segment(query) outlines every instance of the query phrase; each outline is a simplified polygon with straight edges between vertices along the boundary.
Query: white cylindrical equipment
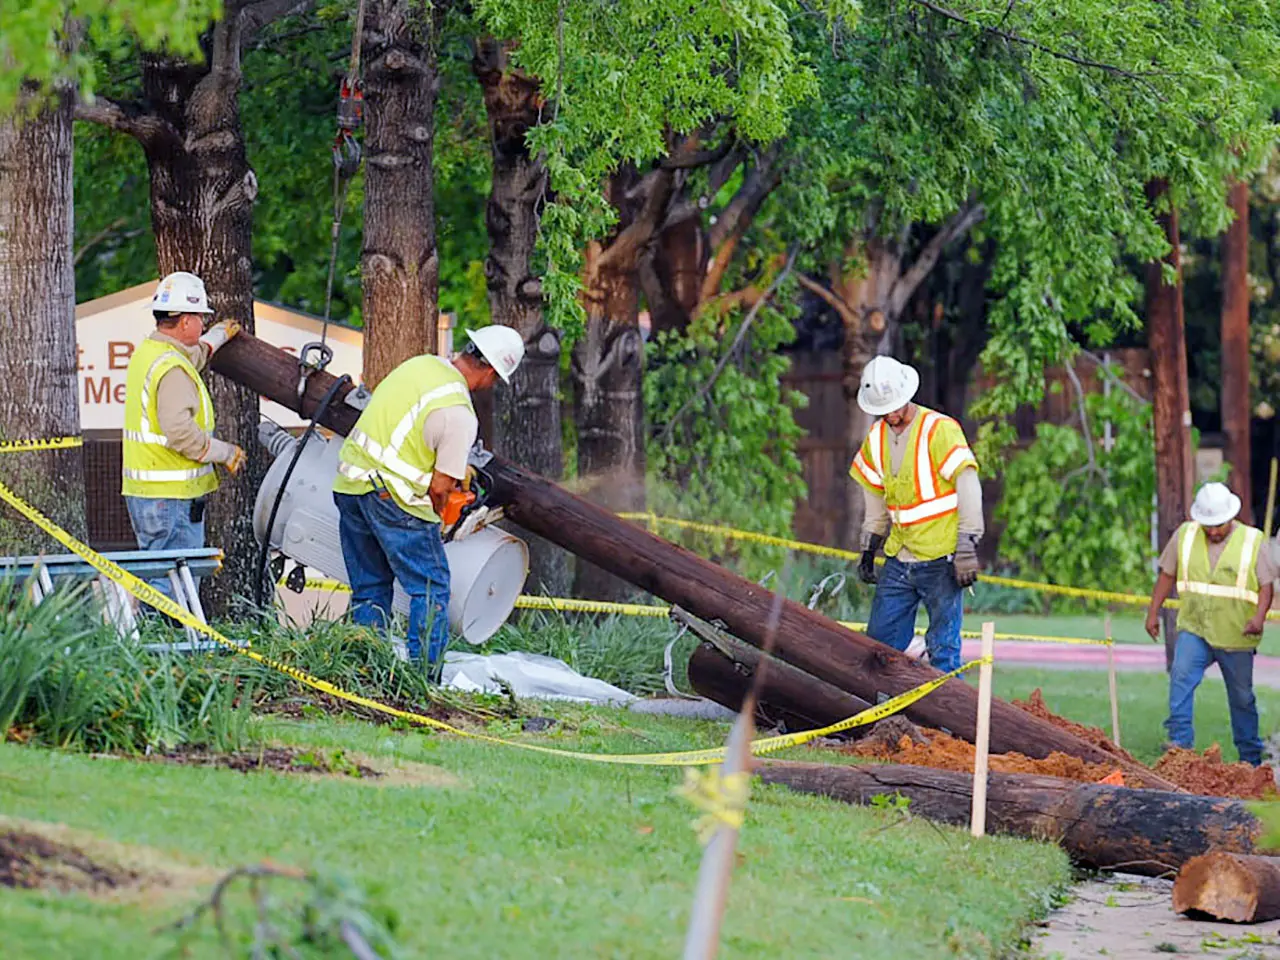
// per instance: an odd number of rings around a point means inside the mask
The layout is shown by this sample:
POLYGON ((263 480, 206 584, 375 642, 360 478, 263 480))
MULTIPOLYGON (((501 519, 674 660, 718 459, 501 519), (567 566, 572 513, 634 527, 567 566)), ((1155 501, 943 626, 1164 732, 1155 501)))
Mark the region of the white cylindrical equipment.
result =
MULTIPOLYGON (((451 628, 472 644, 482 644, 508 620, 528 574, 528 550, 524 542, 494 527, 485 527, 463 540, 445 544, 445 553, 450 572, 451 592, 448 612, 451 628)), ((270 545, 293 560, 344 583, 349 583, 338 532, 339 516, 332 494, 332 483, 336 474, 341 438, 328 439, 313 434, 292 473, 270 532, 270 545)), ((298 441, 283 442, 277 433, 263 439, 276 457, 265 478, 254 506, 254 531, 260 543, 267 537, 267 523, 277 494, 298 441)), ((396 612, 407 613, 409 600, 396 582, 393 606, 396 612)))

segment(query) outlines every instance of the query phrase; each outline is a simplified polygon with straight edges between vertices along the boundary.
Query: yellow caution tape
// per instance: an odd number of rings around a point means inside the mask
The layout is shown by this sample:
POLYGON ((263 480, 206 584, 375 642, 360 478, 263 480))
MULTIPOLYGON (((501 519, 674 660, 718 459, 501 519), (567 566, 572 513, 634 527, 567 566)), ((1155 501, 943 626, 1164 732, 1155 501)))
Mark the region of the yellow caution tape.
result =
POLYGON ((41 439, 19 440, 8 441, 0 440, 0 453, 9 453, 55 449, 69 449, 83 446, 83 438, 79 436, 64 436, 55 438, 41 439))
POLYGON ((705 771, 686 767, 684 783, 674 791, 704 812, 693 824, 702 845, 706 845, 720 825, 739 830, 744 822, 747 803, 749 797, 750 773, 746 772, 723 774, 720 767, 714 767, 705 771))
MULTIPOLYGON (((993 638, 999 641, 1027 641, 1082 645, 1112 646, 1115 641, 1103 639, 1019 633, 995 633, 993 638)), ((867 623, 861 622, 839 621, 841 625, 847 628, 860 631, 865 630, 867 623)), ((960 630, 960 636, 970 638, 980 638, 984 635, 979 631, 960 630)))
MULTIPOLYGON (((620 519, 643 520, 650 530, 662 525, 733 539, 764 544, 812 554, 860 562, 861 553, 729 527, 659 516, 650 512, 618 513, 620 519)), ((1069 597, 1145 607, 1151 602, 1149 596, 1054 584, 986 574, 979 574, 978 581, 1014 589, 1030 590, 1069 597)), ((1180 606, 1178 599, 1167 599, 1163 606, 1176 609, 1180 606)), ((1280 611, 1273 611, 1268 614, 1269 619, 1280 619, 1280 611)), ((884 559, 877 557, 876 564, 882 564, 884 559)))
MULTIPOLYGON (((237 644, 134 575, 80 542, 0 482, 0 498, 46 533, 138 599, 234 652, 330 696, 380 713, 470 739, 548 755, 602 763, 651 766, 694 766, 724 762, 724 747, 663 753, 625 755, 584 753, 503 739, 465 730, 421 714, 396 708, 345 690, 312 675, 237 644)), ((823 728, 761 739, 750 744, 752 754, 759 755, 790 747, 799 746, 819 738, 878 721, 908 707, 957 676, 991 659, 983 657, 846 719, 823 728)))

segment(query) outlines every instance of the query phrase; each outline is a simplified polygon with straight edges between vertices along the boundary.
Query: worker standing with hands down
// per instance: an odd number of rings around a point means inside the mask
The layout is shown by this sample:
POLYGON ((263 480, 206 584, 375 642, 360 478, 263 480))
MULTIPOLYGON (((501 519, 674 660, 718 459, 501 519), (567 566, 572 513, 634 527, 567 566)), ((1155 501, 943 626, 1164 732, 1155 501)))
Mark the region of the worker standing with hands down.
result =
POLYGON ((339 534, 351 590, 352 619, 358 624, 386 628, 392 616, 393 582, 398 579, 410 600, 406 647, 411 661, 421 660, 424 626, 429 634, 427 662, 436 663, 447 644, 450 582, 441 533, 441 517, 449 497, 467 478, 467 460, 479 429, 470 394, 491 387, 498 377, 507 383, 525 355, 522 336, 509 327, 495 325, 468 332, 470 343, 451 363, 433 355, 414 356, 397 367, 378 386, 341 449, 339 471, 333 489, 340 516, 339 534))
POLYGON ((1194 748, 1193 710, 1195 694, 1207 668, 1216 661, 1225 681, 1233 738, 1241 761, 1257 766, 1263 759, 1253 679, 1254 659, 1271 602, 1277 571, 1261 531, 1236 521, 1242 501, 1222 483, 1206 483, 1197 494, 1190 511, 1191 521, 1181 525, 1164 549, 1159 562, 1159 575, 1146 618, 1146 630, 1153 639, 1159 639, 1159 613, 1176 582, 1180 597, 1175 648, 1170 676, 1169 713, 1165 726, 1171 745, 1187 749, 1194 748))
MULTIPOLYGON (((143 550, 157 551, 204 547, 204 516, 207 496, 219 487, 214 464, 222 464, 234 476, 242 467, 246 456, 240 447, 213 437, 215 425, 213 403, 200 373, 214 353, 241 330, 236 321, 220 321, 204 333, 204 319, 212 314, 202 280, 189 272, 174 272, 162 279, 150 303, 157 329, 134 350, 127 369, 123 457, 123 492, 136 539, 143 550)), ((171 585, 164 579, 151 582, 156 589, 172 598, 171 585)))
POLYGON ((946 672, 961 666, 960 634, 963 611, 963 588, 974 583, 980 571, 976 548, 984 530, 981 493, 976 460, 957 421, 912 402, 919 385, 918 371, 887 356, 877 356, 865 366, 857 398, 861 410, 878 418, 852 463, 850 474, 864 490, 863 552, 858 572, 862 581, 877 585, 866 633, 874 639, 905 652, 914 637, 917 608, 923 602, 930 618, 925 640, 931 665, 946 672), (874 564, 875 553, 883 546, 887 558, 878 579, 874 564))

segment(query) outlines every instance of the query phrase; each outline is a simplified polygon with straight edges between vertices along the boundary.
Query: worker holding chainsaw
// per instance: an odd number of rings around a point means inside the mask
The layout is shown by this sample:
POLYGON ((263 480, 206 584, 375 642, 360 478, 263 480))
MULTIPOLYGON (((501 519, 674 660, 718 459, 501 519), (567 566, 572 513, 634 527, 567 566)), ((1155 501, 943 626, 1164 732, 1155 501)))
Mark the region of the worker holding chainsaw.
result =
POLYGON ((975 583, 980 569, 976 549, 984 530, 981 489, 975 459, 958 421, 912 402, 919 385, 918 371, 890 357, 877 356, 865 366, 857 398, 861 410, 877 418, 851 465, 850 476, 863 487, 865 507, 860 579, 876 586, 867 632, 872 638, 904 652, 913 641, 917 609, 922 601, 930 618, 925 640, 930 662, 943 672, 961 666, 960 639, 963 588, 975 583), (873 561, 882 546, 887 558, 878 577, 873 561))
POLYGON ((352 619, 357 623, 385 629, 391 620, 393 583, 397 579, 410 599, 406 646, 410 660, 421 660, 424 633, 429 637, 426 661, 436 664, 447 644, 450 579, 443 546, 442 522, 456 538, 474 530, 481 516, 477 511, 458 524, 468 494, 462 489, 469 479, 468 457, 479 430, 471 393, 491 387, 498 377, 507 383, 525 355, 522 336, 509 327, 495 325, 468 332, 469 344, 451 363, 434 355, 420 355, 402 363, 377 386, 368 404, 343 445, 333 494, 340 514, 339 536, 351 588, 352 619))
POLYGON ((1253 662, 1273 596, 1273 582, 1278 574, 1262 531, 1237 521, 1242 500, 1221 483, 1206 483, 1197 494, 1190 510, 1190 521, 1181 525, 1164 549, 1159 561, 1159 575, 1147 614, 1146 629, 1153 640, 1160 638, 1159 612, 1176 584, 1180 598, 1173 662, 1170 672, 1169 715, 1165 723, 1170 745, 1191 750, 1194 745, 1193 711, 1195 694, 1207 668, 1217 662, 1225 682, 1233 737, 1241 761, 1257 766, 1262 762, 1262 747, 1253 681, 1253 662))
MULTIPOLYGON (((133 352, 127 369, 123 443, 123 492, 138 545, 145 550, 162 551, 205 546, 204 519, 207 497, 219 486, 214 464, 221 464, 234 476, 242 467, 246 456, 239 446, 216 438, 213 403, 201 375, 211 355, 241 330, 236 321, 220 321, 205 332, 203 323, 212 314, 202 280, 189 272, 174 272, 162 279, 150 304, 157 327, 133 352)), ((172 598, 168 580, 155 580, 151 585, 172 598)))

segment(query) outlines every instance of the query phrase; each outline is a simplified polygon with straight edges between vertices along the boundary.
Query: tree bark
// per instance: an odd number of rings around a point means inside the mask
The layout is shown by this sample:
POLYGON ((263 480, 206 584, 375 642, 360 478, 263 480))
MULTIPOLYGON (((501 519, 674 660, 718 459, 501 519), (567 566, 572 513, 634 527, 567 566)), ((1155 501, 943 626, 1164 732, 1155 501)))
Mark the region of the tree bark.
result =
MULTIPOLYGON (((792 731, 820 728, 853 716, 870 707, 868 702, 747 645, 734 643, 723 649, 704 641, 695 649, 688 663, 688 678, 693 689, 702 696, 735 711, 739 710, 764 661, 769 660, 763 681, 757 691, 757 722, 763 727, 782 726, 792 731)), ((869 731, 866 726, 849 731, 855 738, 869 731)))
MULTIPOLYGON (((726 631, 754 646, 763 646, 774 599, 770 591, 658 537, 545 480, 524 471, 499 456, 488 467, 495 481, 495 502, 505 503, 507 515, 520 525, 574 552, 578 556, 708 621, 722 620, 726 631)), ((904 692, 940 676, 939 672, 859 633, 847 629, 793 601, 783 601, 777 624, 775 656, 869 702, 904 692)), ((991 752, 1018 752, 1039 759, 1056 750, 1090 762, 1123 765, 1117 756, 998 699, 992 705, 991 752)), ((213 370, 290 409, 298 410, 296 359, 248 335, 233 339, 214 357, 213 370)), ((972 741, 976 725, 977 690, 961 679, 952 679, 904 711, 910 719, 972 741)), ((352 386, 340 387, 321 424, 345 436, 355 424, 360 412, 344 401, 352 386)), ((301 405, 310 413, 336 379, 323 371, 310 377, 301 405)))
MULTIPOLYGON (((75 285, 72 246, 73 198, 72 98, 70 92, 59 91, 47 108, 27 120, 0 120, 0 383, 0 440, 46 439, 80 435, 75 327, 75 285)), ((81 539, 86 537, 83 450, 72 448, 4 454, 0 460, 0 476, 19 493, 81 539)), ((0 554, 38 553, 49 546, 43 534, 24 520, 7 517, 0 519, 0 554)))
POLYGON ((363 367, 364 382, 371 390, 396 366, 415 355, 437 352, 438 266, 434 217, 433 172, 434 111, 438 87, 437 50, 439 27, 446 4, 422 4, 406 0, 371 0, 363 27, 366 62, 363 79, 366 132, 364 144, 366 160, 362 269, 364 338, 363 367))
MULTIPOLYGON (((495 387, 492 449, 526 468, 556 481, 562 476, 564 464, 559 393, 561 347, 558 333, 544 322, 542 287, 533 265, 541 207, 547 186, 547 171, 539 159, 531 155, 525 137, 537 123, 543 102, 537 80, 514 67, 508 57, 515 43, 484 38, 476 42, 472 67, 483 93, 490 133, 493 169, 491 190, 485 213, 490 250, 484 266, 492 320, 518 330, 526 343, 526 356, 509 386, 499 384, 495 387)), ((529 533, 530 585, 536 591, 560 596, 569 590, 571 581, 570 557, 563 550, 529 533)))
MULTIPOLYGON (((1059 843, 1078 865, 1098 869, 1112 869, 1149 876, 1170 875, 1192 858, 1213 849, 1245 854, 1258 852, 1264 829, 1243 801, 1153 790, 1136 790, 1035 775, 991 773, 988 782, 987 831, 1059 843)), ((935 821, 962 826, 970 823, 973 775, 905 765, 866 764, 860 766, 766 762, 756 770, 764 781, 858 805, 868 805, 878 796, 900 795, 910 800, 910 813, 935 821)))
MULTIPOLYGON (((583 301, 587 316, 585 333, 575 346, 571 366, 574 391, 578 473, 586 497, 612 512, 644 511, 646 459, 642 386, 644 347, 638 323, 639 303, 638 266, 655 233, 670 194, 672 174, 657 169, 642 176, 629 166, 611 177, 606 193, 619 215, 618 227, 609 241, 589 243, 584 264, 583 301)), ((574 587, 577 596, 609 600, 622 599, 629 591, 625 582, 581 561, 576 568, 574 587)))
POLYGON ((1241 923, 1257 923, 1280 919, 1280 860, 1274 857, 1238 854, 1216 850, 1193 858, 1183 865, 1175 881, 1173 891, 1173 910, 1180 914, 1194 913, 1215 919, 1241 923))
POLYGON ((1236 218, 1223 236, 1221 245, 1222 283, 1221 347, 1222 351, 1221 402, 1221 417, 1226 440, 1224 455, 1231 467, 1229 486, 1242 500, 1240 520, 1252 524, 1251 458, 1250 439, 1251 417, 1250 390, 1249 269, 1249 185, 1239 180, 1230 187, 1229 201, 1236 218))
MULTIPOLYGON (((1153 427, 1155 439, 1158 533, 1161 545, 1167 542, 1187 516, 1194 482, 1190 432, 1191 422, 1183 309, 1179 227, 1176 209, 1160 210, 1160 204, 1168 199, 1168 183, 1162 180, 1147 183, 1146 193, 1170 245, 1170 251, 1163 259, 1147 264, 1145 271, 1146 319, 1153 378, 1153 427), (1173 284, 1165 282, 1164 269, 1167 264, 1175 274, 1173 284)), ((1171 666, 1176 633, 1176 612, 1165 610, 1163 616, 1167 667, 1171 666)))
POLYGON ((641 263, 640 281, 649 313, 653 337, 665 332, 684 332, 701 302, 702 283, 707 267, 707 245, 700 215, 694 215, 666 226, 657 237, 651 255, 641 263))

